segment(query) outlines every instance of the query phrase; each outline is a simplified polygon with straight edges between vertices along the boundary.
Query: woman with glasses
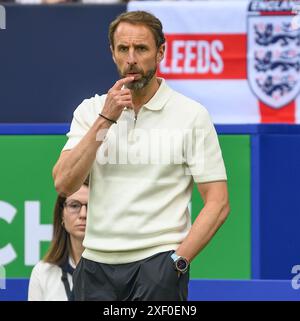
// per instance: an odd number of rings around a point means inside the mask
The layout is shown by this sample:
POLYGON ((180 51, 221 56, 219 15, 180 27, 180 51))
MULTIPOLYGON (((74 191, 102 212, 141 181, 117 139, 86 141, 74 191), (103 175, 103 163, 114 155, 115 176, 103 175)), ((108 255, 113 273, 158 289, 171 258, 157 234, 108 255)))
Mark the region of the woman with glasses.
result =
POLYGON ((58 195, 55 205, 54 213, 53 234, 52 242, 49 250, 43 260, 36 264, 32 271, 29 284, 28 301, 61 301, 72 300, 72 275, 75 268, 80 259, 84 249, 82 244, 85 233, 88 197, 89 193, 88 180, 83 185, 77 192, 66 198, 58 195))

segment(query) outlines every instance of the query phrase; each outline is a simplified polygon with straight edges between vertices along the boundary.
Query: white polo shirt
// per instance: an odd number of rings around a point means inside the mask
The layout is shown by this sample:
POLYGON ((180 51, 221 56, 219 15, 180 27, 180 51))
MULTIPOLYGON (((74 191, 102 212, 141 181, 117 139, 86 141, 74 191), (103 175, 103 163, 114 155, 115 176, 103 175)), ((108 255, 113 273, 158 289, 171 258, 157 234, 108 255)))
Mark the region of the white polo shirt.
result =
MULTIPOLYGON (((99 148, 90 174, 90 190, 86 234, 83 245, 86 248, 82 257, 98 262, 113 264, 128 263, 143 259, 159 252, 177 249, 191 228, 191 218, 188 208, 194 181, 198 183, 222 180, 226 180, 226 174, 216 132, 207 111, 203 106, 173 90, 160 78, 160 87, 151 100, 140 109, 136 121, 133 110, 124 108, 117 124, 111 126, 103 143, 99 148)), ((97 118, 104 105, 106 95, 96 96, 83 101, 75 111, 70 131, 67 135, 69 139, 62 150, 68 150, 73 148, 87 132, 97 118)))
MULTIPOLYGON (((43 261, 39 261, 34 267, 31 274, 29 283, 28 292, 28 301, 66 301, 68 300, 64 285, 61 279, 62 275, 62 269, 57 265, 48 263, 43 261)), ((68 272, 67 277, 71 290, 73 287, 72 277, 68 272)), ((69 257, 69 262, 72 267, 75 268, 75 264, 73 260, 69 257)))

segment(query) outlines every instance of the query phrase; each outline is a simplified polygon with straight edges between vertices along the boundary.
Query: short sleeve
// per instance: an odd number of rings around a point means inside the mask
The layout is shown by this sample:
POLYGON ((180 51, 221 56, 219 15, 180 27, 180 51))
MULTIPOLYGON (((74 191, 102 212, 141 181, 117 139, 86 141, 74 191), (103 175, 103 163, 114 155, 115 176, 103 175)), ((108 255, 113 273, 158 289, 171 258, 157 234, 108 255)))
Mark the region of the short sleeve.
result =
POLYGON ((42 301, 43 299, 43 291, 41 282, 42 282, 41 278, 40 263, 38 263, 33 269, 31 274, 29 282, 28 295, 28 301, 42 301))
POLYGON ((63 148, 63 152, 65 150, 69 150, 75 147, 85 135, 91 127, 103 107, 103 96, 96 95, 95 97, 89 99, 85 99, 76 109, 73 114, 73 119, 71 123, 70 130, 67 134, 68 140, 63 148))
POLYGON ((206 109, 201 106, 201 110, 196 117, 191 133, 187 137, 185 147, 185 157, 188 168, 188 172, 192 175, 195 182, 198 183, 202 183, 221 180, 227 180, 226 172, 217 134, 209 115, 206 109))

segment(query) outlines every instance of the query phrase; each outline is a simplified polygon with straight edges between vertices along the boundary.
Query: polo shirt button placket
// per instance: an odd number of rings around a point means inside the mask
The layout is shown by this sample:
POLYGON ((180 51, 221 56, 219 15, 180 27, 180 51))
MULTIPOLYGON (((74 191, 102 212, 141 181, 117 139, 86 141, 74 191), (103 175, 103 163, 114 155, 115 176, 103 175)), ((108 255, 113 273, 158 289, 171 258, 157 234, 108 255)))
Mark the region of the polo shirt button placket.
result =
POLYGON ((134 118, 132 123, 132 127, 129 131, 128 136, 128 143, 132 145, 136 142, 134 135, 135 128, 136 126, 136 122, 137 118, 133 110, 132 112, 131 110, 131 114, 132 113, 134 118))

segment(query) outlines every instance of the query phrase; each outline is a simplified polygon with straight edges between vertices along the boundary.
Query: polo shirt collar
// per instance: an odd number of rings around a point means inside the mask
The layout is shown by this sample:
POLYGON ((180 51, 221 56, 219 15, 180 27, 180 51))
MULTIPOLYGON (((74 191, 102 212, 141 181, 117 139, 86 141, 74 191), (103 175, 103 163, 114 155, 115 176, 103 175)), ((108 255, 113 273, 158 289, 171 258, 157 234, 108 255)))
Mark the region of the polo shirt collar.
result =
POLYGON ((165 80, 162 78, 156 78, 161 82, 159 87, 157 91, 154 95, 144 106, 146 108, 153 111, 157 110, 161 110, 166 104, 171 94, 171 90, 169 86, 167 85, 165 80))

